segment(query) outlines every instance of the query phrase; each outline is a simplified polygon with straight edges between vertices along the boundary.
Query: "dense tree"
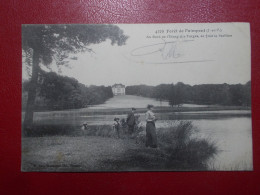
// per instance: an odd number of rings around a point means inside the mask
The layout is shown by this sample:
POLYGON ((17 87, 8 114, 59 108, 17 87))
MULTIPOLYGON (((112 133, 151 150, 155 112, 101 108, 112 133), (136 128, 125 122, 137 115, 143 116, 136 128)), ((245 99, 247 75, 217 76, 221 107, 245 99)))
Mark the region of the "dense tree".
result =
POLYGON ((131 86, 126 87, 126 94, 133 95, 142 95, 140 96, 155 98, 160 101, 168 101, 171 106, 179 105, 184 103, 207 104, 231 105, 246 106, 251 106, 251 83, 250 81, 243 85, 242 84, 230 85, 225 83, 223 84, 204 84, 191 86, 180 82, 176 84, 161 84, 154 87, 152 86, 139 85, 131 86))
POLYGON ((126 94, 131 95, 136 95, 146 97, 153 97, 154 93, 153 95, 154 91, 153 92, 154 87, 153 86, 141 85, 134 85, 132 86, 127 86, 126 89, 126 94))
POLYGON ((161 84, 157 86, 156 86, 153 91, 154 91, 153 96, 151 97, 153 97, 160 101, 161 103, 164 100, 168 100, 169 94, 170 96, 169 91, 169 84, 161 84))
MULTIPOLYGON (((70 109, 83 108, 92 105, 103 103, 109 98, 113 97, 112 88, 103 86, 92 86, 88 87, 80 83, 75 79, 70 77, 64 76, 59 75, 53 72, 42 72, 39 78, 39 81, 37 85, 36 101, 35 110, 59 110, 70 109)), ((25 81, 23 84, 23 109, 27 99, 27 95, 29 87, 29 81, 25 81)))
POLYGON ((76 108, 80 108, 81 106, 79 102, 81 102, 80 92, 78 84, 78 81, 75 79, 63 76, 59 76, 55 73, 53 72, 49 72, 51 73, 45 73, 39 85, 39 96, 44 97, 46 101, 48 108, 65 108, 63 109, 75 107, 76 108))
POLYGON ((183 83, 179 82, 175 85, 173 83, 170 87, 168 99, 169 101, 169 105, 174 106, 178 106, 182 104, 182 102, 183 104, 185 99, 184 95, 185 89, 185 85, 183 83))
POLYGON ((123 33, 123 31, 118 27, 114 25, 91 25, 22 25, 22 48, 27 58, 26 62, 32 66, 32 73, 29 86, 28 93, 28 97, 25 116, 24 123, 24 129, 30 129, 33 123, 33 117, 34 105, 36 96, 36 92, 38 80, 38 76, 40 71, 40 64, 45 65, 47 68, 52 62, 55 59, 57 66, 66 65, 67 61, 65 60, 69 55, 70 53, 85 52, 92 52, 89 44, 97 44, 109 39, 111 40, 111 44, 123 45, 127 38, 123 33))
POLYGON ((243 94, 242 101, 245 106, 251 106, 251 83, 250 81, 246 83, 243 89, 243 94))

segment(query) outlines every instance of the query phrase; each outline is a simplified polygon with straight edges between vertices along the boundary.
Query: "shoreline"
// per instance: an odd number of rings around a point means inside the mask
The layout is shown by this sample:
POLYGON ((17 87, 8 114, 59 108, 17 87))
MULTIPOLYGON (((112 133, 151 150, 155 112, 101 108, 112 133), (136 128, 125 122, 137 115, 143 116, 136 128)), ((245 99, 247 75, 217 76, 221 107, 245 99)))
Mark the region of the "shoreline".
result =
MULTIPOLYGON (((245 110, 250 111, 252 107, 240 106, 209 106, 207 107, 154 107, 154 112, 156 113, 185 112, 194 112, 215 111, 230 111, 235 110, 233 111, 240 110, 245 110)), ((46 111, 36 111, 33 113, 42 114, 47 114, 45 113, 54 114, 60 114, 64 113, 77 114, 91 113, 92 114, 126 114, 130 111, 131 107, 127 107, 125 108, 108 108, 96 109, 88 108, 72 109, 66 110, 46 111)), ((139 113, 144 113, 148 110, 145 108, 136 108, 136 112, 139 113)), ((22 114, 24 114, 24 111, 22 111, 22 114)))

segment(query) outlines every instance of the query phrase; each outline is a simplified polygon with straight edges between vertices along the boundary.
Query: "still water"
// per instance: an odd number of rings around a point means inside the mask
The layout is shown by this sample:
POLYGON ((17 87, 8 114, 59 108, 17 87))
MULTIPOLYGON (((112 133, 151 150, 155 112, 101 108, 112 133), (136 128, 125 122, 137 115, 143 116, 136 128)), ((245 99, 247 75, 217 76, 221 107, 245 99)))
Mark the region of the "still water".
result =
MULTIPOLYGON (((193 122, 193 125, 199 130, 194 135, 197 139, 206 138, 216 144, 219 151, 217 156, 208 163, 212 170, 252 170, 252 138, 251 115, 251 110, 224 110, 222 111, 203 111, 156 113, 156 117, 159 118, 155 125, 159 128, 169 124, 169 122, 177 120, 188 120, 193 122)), ((90 125, 112 125, 115 117, 121 118, 126 118, 126 114, 122 115, 118 115, 107 112, 106 114, 88 112, 88 109, 92 109, 96 110, 103 109, 108 110, 125 108, 131 103, 129 107, 144 108, 147 104, 151 104, 164 107, 168 106, 168 102, 160 102, 150 98, 126 95, 127 96, 115 96, 103 104, 91 107, 92 108, 85 108, 72 111, 50 112, 34 113, 34 122, 42 124, 66 124, 75 125, 80 128, 84 122, 90 125)), ((140 116, 140 120, 143 126, 145 126, 145 120, 144 113, 138 113, 140 116)), ((206 105, 194 105, 191 104, 187 105, 183 105, 183 107, 209 107, 206 105)))
POLYGON ((206 138, 212 141, 218 146, 219 152, 217 156, 209 162, 210 168, 217 170, 252 170, 253 166, 252 153, 252 136, 251 117, 241 117, 239 118, 216 119, 198 120, 194 120, 193 123, 199 130, 196 136, 199 138, 206 138))
MULTIPOLYGON (((250 111, 236 110, 230 111, 196 112, 164 113, 162 114, 156 113, 158 120, 156 123, 157 128, 163 127, 169 124, 169 122, 176 120, 191 120, 198 131, 193 135, 197 138, 206 138, 217 145, 219 152, 214 158, 210 160, 209 165, 212 170, 252 170, 252 132, 250 111)), ((81 124, 86 123, 90 125, 112 125, 114 117, 125 118, 127 115, 91 115, 84 114, 80 115, 60 115, 52 117, 41 117, 39 116, 35 118, 37 123, 48 124, 71 124, 80 126, 81 124)), ((140 113, 140 120, 143 126, 145 126, 145 120, 144 113, 140 113)))

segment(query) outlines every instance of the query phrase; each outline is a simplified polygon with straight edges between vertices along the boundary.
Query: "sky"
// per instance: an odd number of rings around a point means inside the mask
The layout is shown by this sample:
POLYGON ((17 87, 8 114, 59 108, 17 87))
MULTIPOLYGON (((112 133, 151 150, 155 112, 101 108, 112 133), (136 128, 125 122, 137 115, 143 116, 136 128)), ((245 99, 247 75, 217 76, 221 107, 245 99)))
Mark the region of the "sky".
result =
MULTIPOLYGON (((96 53, 85 53, 77 54, 78 60, 70 60, 70 68, 62 68, 61 75, 64 75, 76 78, 79 82, 88 85, 103 85, 108 86, 117 83, 121 83, 128 86, 141 84, 152 85, 156 85, 164 83, 174 83, 181 82, 192 85, 199 84, 215 84, 226 83, 230 84, 245 83, 251 79, 250 38, 249 25, 244 23, 197 24, 117 24, 129 37, 124 46, 111 45, 109 40, 99 44, 89 46, 96 53), (209 37, 206 35, 211 35, 216 37, 209 37), (180 36, 186 36, 185 38, 180 36)), ((27 77, 23 67, 23 78, 27 77)), ((53 71, 57 71, 53 65, 53 71)))

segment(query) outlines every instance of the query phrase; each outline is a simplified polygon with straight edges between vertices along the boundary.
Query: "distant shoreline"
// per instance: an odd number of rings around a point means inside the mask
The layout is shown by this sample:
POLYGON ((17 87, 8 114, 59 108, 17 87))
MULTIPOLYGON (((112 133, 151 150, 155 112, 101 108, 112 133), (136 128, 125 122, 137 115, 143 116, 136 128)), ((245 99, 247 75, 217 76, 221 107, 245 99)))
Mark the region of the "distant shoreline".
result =
MULTIPOLYGON (((250 111, 252 107, 240 106, 211 106, 207 107, 155 107, 154 110, 155 113, 159 113, 180 112, 194 112, 213 111, 226 111, 231 110, 229 111, 235 110, 245 110, 250 111)), ((98 114, 105 114, 103 115, 112 114, 126 114, 129 112, 130 108, 131 107, 127 108, 116 108, 96 109, 87 108, 79 109, 64 110, 56 111, 47 111, 35 112, 36 115, 55 114, 73 114, 78 115, 85 114, 89 114, 93 115, 98 114)), ((145 113, 147 109, 145 108, 137 108, 136 112, 139 113, 145 113)), ((24 112, 21 113, 24 114, 24 112)))

